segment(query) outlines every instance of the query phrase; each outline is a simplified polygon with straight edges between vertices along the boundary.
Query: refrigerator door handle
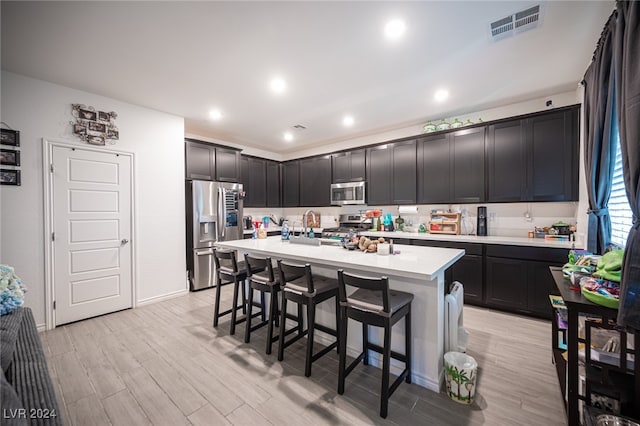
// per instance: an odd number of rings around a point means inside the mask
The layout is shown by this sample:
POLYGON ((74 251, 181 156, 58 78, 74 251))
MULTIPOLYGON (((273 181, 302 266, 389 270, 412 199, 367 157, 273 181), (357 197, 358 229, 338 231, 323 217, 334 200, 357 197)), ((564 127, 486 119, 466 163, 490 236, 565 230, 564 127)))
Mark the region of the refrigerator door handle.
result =
POLYGON ((225 239, 226 217, 226 208, 225 189, 221 187, 217 189, 219 194, 218 206, 220 210, 219 223, 220 223, 219 228, 221 229, 220 238, 223 242, 225 239))

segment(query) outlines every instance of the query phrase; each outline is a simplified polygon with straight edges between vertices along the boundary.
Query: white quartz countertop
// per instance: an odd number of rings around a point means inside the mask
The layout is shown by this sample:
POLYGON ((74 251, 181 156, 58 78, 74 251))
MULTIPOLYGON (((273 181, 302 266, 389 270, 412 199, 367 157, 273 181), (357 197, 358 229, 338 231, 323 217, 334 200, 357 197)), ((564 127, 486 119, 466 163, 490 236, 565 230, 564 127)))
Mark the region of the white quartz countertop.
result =
POLYGON ((275 259, 280 258, 323 265, 348 270, 376 273, 389 276, 414 278, 432 280, 464 255, 464 250, 443 248, 415 246, 396 246, 402 253, 394 255, 379 255, 375 253, 364 253, 358 250, 350 251, 336 245, 309 246, 282 241, 278 235, 264 239, 250 239, 218 242, 215 246, 271 257, 275 259))
MULTIPOLYGON (((550 241, 540 238, 496 236, 457 235, 405 232, 382 232, 364 231, 359 235, 374 237, 414 239, 453 242, 476 243, 492 244, 511 245, 535 247, 570 249, 574 243, 570 241, 550 241)), ((579 249, 583 248, 579 242, 575 242, 575 248, 579 249)))
MULTIPOLYGON (((281 232, 282 227, 275 225, 271 225, 267 228, 265 228, 267 232, 281 232)), ((300 227, 296 226, 295 228, 291 227, 290 228, 290 232, 296 231, 294 232, 299 233, 303 232, 303 227, 300 227)), ((243 235, 252 234, 254 230, 246 230, 247 229, 243 230, 243 235)), ((324 228, 313 228, 315 234, 316 232, 320 233, 322 232, 324 228)), ((310 229, 312 228, 308 228, 308 232, 310 229)))

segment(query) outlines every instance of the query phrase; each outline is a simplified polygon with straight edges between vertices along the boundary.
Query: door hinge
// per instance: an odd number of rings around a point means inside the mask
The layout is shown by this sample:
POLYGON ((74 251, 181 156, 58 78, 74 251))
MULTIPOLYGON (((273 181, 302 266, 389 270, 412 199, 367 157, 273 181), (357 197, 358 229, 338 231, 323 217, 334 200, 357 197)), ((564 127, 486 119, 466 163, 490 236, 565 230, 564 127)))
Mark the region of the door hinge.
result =
POLYGON ((55 311, 56 307, 56 301, 53 301, 53 308, 55 311))
POLYGON ((55 232, 52 232, 52 237, 51 235, 52 241, 55 241, 55 232))
POLYGON ((50 172, 53 173, 54 171, 54 166, 51 162, 50 167, 50 172))

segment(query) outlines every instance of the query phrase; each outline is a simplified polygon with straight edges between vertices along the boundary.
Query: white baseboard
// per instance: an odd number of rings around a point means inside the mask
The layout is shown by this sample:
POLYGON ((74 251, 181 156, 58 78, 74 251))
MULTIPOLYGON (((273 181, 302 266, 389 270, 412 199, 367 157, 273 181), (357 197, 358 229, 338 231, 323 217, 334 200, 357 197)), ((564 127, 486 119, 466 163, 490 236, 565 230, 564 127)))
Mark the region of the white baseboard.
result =
POLYGON ((185 295, 189 292, 188 289, 182 289, 177 291, 144 299, 138 300, 135 307, 140 307, 146 305, 155 303, 185 295))
POLYGON ((42 333, 42 332, 46 331, 46 324, 42 323, 43 324, 37 324, 37 331, 38 333, 42 333))

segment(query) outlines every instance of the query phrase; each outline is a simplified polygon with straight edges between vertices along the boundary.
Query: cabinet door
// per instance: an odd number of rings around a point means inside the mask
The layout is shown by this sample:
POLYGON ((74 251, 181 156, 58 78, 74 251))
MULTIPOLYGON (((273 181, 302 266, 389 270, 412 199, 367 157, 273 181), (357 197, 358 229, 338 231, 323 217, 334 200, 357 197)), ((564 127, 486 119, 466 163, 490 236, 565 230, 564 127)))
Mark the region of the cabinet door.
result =
POLYGON ((487 156, 488 194, 487 202, 511 202, 523 201, 526 196, 526 175, 527 165, 525 145, 524 122, 520 120, 516 120, 488 126, 487 156))
POLYGON ((418 140, 417 152, 418 174, 418 203, 423 204, 448 203, 451 201, 450 190, 450 146, 448 134, 440 134, 418 140))
POLYGON ((207 144, 198 143, 187 141, 186 144, 186 179, 214 180, 215 175, 214 171, 215 159, 215 148, 207 145, 207 144))
POLYGON ((527 120, 527 128, 529 167, 529 188, 528 201, 566 201, 577 200, 577 180, 578 132, 577 127, 578 111, 574 109, 567 111, 560 111, 531 118, 527 120))
POLYGON ((249 191, 245 190, 249 196, 249 201, 245 200, 245 207, 266 207, 266 160, 249 157, 249 191))
POLYGON ((281 207, 280 192, 281 185, 280 182, 280 163, 273 161, 266 161, 266 207, 281 207))
POLYGON ((416 140, 392 144, 392 204, 416 204, 416 140))
POLYGON ((315 207, 330 206, 331 167, 331 157, 327 156, 304 159, 299 161, 300 167, 300 205, 303 207, 315 207))
POLYGON ((497 258, 488 256, 486 259, 486 303, 493 306, 502 307, 512 310, 527 310, 527 271, 528 273, 527 262, 515 259, 497 258))
POLYGON ((240 178, 240 152, 232 149, 216 148, 215 152, 216 176, 216 181, 227 182, 239 182, 240 178))
POLYGON ((240 166, 241 174, 240 172, 241 181, 245 194, 244 203, 244 207, 251 207, 254 203, 252 196, 255 192, 251 186, 250 175, 250 166, 249 157, 244 156, 242 155, 240 159, 240 166))
POLYGON ((465 255, 451 267, 452 272, 451 277, 452 281, 458 281, 463 284, 464 292, 464 302, 472 304, 483 304, 483 261, 482 256, 474 255, 465 255))
POLYGON ((451 198, 450 202, 471 203, 484 201, 484 163, 485 141, 485 127, 458 131, 450 133, 451 143, 451 153, 452 163, 451 168, 451 198))
POLYGON ((555 283, 549 269, 550 266, 562 266, 562 264, 554 264, 546 262, 528 261, 528 300, 527 309, 535 314, 549 318, 551 318, 551 310, 550 306, 549 295, 555 288, 555 283))
POLYGON ((367 149, 367 189, 368 197, 367 204, 372 205, 386 205, 391 204, 391 180, 392 176, 391 171, 391 148, 387 145, 382 145, 377 147, 367 149))
POLYGON ((349 152, 351 167, 351 181, 366 181, 366 150, 362 149, 349 152))
POLYGON ((351 157, 348 152, 332 154, 332 183, 340 183, 349 182, 351 179, 351 157))
POLYGON ((297 207, 300 205, 299 190, 299 162, 296 160, 283 163, 282 168, 282 185, 283 207, 297 207))

